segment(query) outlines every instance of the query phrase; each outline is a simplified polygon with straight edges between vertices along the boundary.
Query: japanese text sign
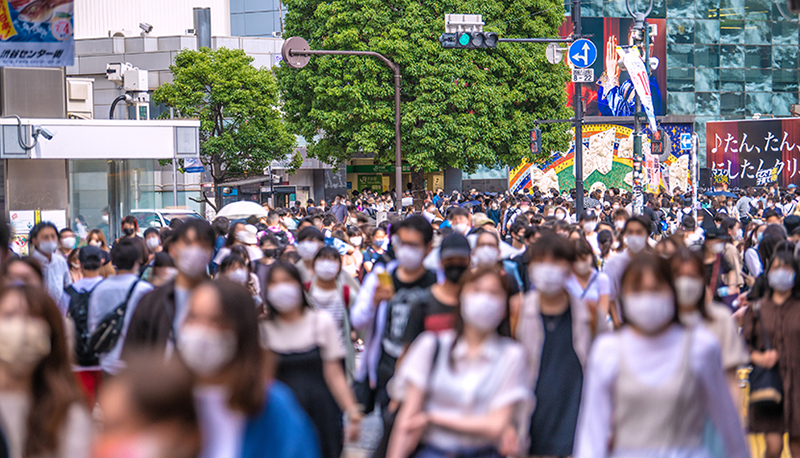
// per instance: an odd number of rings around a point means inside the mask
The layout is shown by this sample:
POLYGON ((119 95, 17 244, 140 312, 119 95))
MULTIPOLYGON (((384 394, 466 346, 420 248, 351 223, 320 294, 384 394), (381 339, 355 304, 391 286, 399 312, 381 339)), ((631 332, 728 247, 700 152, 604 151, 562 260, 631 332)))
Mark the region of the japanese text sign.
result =
POLYGON ((712 182, 723 182, 735 187, 756 186, 764 186, 775 181, 781 186, 786 186, 791 183, 800 184, 800 173, 798 173, 798 158, 800 158, 800 118, 774 118, 763 120, 751 120, 708 122, 706 143, 707 155, 707 166, 712 170, 712 182))
POLYGON ((0 66, 33 67, 57 67, 74 65, 73 0, 0 0, 0 66))

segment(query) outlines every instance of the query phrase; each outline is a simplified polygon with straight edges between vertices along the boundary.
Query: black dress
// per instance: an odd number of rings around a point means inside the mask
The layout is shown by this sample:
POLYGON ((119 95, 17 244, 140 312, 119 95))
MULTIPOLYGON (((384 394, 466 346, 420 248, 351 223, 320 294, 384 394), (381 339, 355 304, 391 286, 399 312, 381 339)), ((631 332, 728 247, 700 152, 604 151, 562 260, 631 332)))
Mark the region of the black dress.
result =
POLYGON ((277 353, 279 361, 276 378, 291 388, 298 401, 314 423, 319 439, 322 458, 340 458, 343 448, 343 425, 342 412, 332 395, 324 378, 323 361, 319 345, 303 352, 285 353, 277 353))

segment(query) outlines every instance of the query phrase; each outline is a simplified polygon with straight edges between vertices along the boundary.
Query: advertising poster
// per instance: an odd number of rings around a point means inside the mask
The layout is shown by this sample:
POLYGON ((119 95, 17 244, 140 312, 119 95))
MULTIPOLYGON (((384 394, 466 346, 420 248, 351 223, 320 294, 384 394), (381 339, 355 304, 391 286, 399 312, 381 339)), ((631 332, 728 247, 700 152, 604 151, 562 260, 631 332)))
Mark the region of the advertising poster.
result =
POLYGON ((33 67, 57 67, 74 65, 73 0, 0 0, 0 66, 33 67))
MULTIPOLYGON (((616 47, 628 45, 633 23, 633 18, 590 18, 582 18, 582 34, 594 36, 589 38, 597 48, 597 59, 592 67, 596 78, 595 84, 582 84, 582 95, 585 100, 587 116, 632 116, 634 109, 634 86, 630 76, 626 71, 621 70, 617 64, 618 57, 616 47)), ((651 71, 650 84, 655 115, 660 116, 666 114, 666 19, 655 19, 651 18, 646 21, 657 28, 657 35, 651 39, 650 56, 658 58, 659 64, 655 71, 651 71)), ((568 17, 559 30, 559 36, 566 37, 572 33, 572 24, 568 17)), ((566 88, 568 98, 567 105, 572 107, 574 90, 574 84, 568 81, 566 88)), ((565 56, 563 65, 567 65, 568 60, 565 56)))
POLYGON ((761 120, 707 122, 706 152, 707 166, 711 170, 712 183, 727 183, 730 187, 764 186, 776 181, 780 187, 785 187, 792 183, 800 186, 800 175, 798 169, 800 154, 800 118, 773 118, 761 120))
POLYGON ((35 212, 31 210, 29 211, 13 211, 9 213, 9 220, 12 231, 12 250, 16 253, 22 255, 28 255, 28 239, 29 233, 35 224, 35 212))
MULTIPOLYGON (((631 190, 633 182, 633 126, 608 124, 595 124, 583 126, 583 176, 585 189, 589 189, 601 183, 606 189, 612 187, 631 190)), ((546 193, 551 188, 559 190, 569 190, 575 187, 574 158, 574 140, 566 153, 555 153, 550 160, 542 164, 535 164, 525 161, 509 172, 509 188, 512 192, 529 191, 535 186, 546 193)), ((680 149, 680 133, 692 133, 692 124, 663 124, 662 126, 670 137, 672 146, 671 154, 665 162, 652 159, 645 161, 644 175, 649 181, 646 187, 651 193, 661 188, 673 190, 676 186, 685 191, 688 187, 689 152, 680 149), (670 177, 666 182, 663 177, 670 177)), ((644 129, 643 152, 648 157, 650 152, 649 130, 644 129)))

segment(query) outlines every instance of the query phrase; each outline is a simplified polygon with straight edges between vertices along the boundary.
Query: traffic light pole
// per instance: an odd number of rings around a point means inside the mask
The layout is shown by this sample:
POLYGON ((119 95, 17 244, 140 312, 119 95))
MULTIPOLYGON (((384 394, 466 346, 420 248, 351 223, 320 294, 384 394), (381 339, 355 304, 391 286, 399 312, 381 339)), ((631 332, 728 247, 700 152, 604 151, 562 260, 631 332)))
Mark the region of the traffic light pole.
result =
MULTIPOLYGON (((634 90, 635 96, 634 119, 633 164, 633 200, 632 205, 634 215, 642 215, 644 207, 644 199, 642 185, 644 180, 643 171, 643 164, 644 160, 643 151, 643 136, 640 116, 642 108, 641 99, 638 93, 634 90)), ((630 6, 630 1, 626 0, 626 7, 629 13, 634 19, 634 46, 638 40, 636 35, 640 32, 643 36, 641 41, 644 45, 644 62, 648 80, 651 72, 649 58, 649 27, 645 20, 652 10, 653 6, 653 0, 650 0, 648 9, 645 13, 637 12, 634 13, 630 6)))
MULTIPOLYGON (((582 87, 582 83, 574 82, 573 100, 574 116, 573 121, 575 140, 574 165, 576 198, 575 197, 576 211, 576 217, 578 221, 584 210, 583 181, 583 143, 582 136, 583 114, 582 87)), ((580 0, 572 0, 573 41, 582 38, 582 33, 581 10, 580 0)))

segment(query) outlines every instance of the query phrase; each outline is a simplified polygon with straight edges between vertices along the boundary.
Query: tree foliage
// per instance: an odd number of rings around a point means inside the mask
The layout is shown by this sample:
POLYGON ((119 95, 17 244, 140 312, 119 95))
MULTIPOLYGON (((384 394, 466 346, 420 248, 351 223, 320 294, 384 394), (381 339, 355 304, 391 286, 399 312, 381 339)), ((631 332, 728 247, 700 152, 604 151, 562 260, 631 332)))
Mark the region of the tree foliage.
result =
MULTIPOLYGON (((402 155, 414 168, 442 168, 448 166, 470 170, 479 165, 518 164, 523 157, 530 157, 529 132, 537 119, 569 119, 571 111, 566 106, 565 84, 569 76, 566 65, 550 65, 545 58, 545 45, 500 43, 497 49, 442 49, 438 39, 444 30, 444 13, 483 14, 484 31, 496 31, 502 37, 555 37, 559 26, 564 20, 564 8, 561 0, 509 0, 479 1, 427 0, 283 0, 288 9, 285 36, 300 36, 308 40, 312 49, 375 51, 400 64, 402 76, 402 155)), ((394 75, 382 62, 368 57, 344 56, 312 56, 309 64, 300 71, 283 66, 276 71, 287 117, 295 132, 315 141, 309 144, 308 153, 332 164, 349 159, 356 153, 373 153, 378 162, 390 162, 394 156, 394 75)), ((564 150, 570 138, 566 124, 542 125, 544 150, 564 150)))
MULTIPOLYGON (((158 88, 153 95, 155 101, 177 110, 183 118, 200 119, 200 153, 202 162, 210 172, 216 186, 229 178, 262 174, 272 160, 285 158, 292 153, 295 142, 294 136, 290 134, 278 108, 277 81, 272 71, 267 68, 256 69, 251 64, 253 59, 240 50, 202 48, 198 51, 185 49, 177 54, 174 64, 170 66, 174 79, 174 83, 167 83, 158 88)), ((221 195, 217 193, 216 202, 212 204, 218 209, 221 203, 221 195)))

